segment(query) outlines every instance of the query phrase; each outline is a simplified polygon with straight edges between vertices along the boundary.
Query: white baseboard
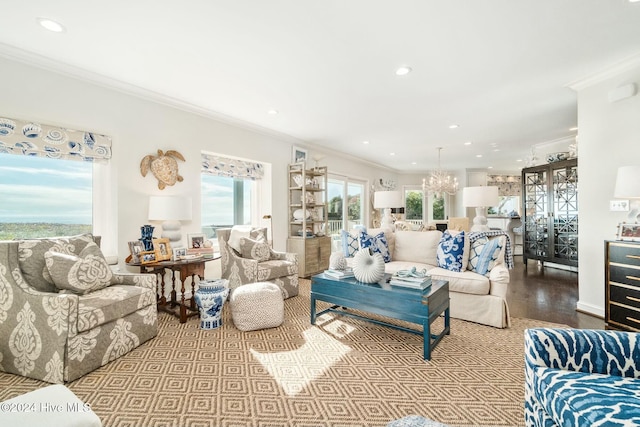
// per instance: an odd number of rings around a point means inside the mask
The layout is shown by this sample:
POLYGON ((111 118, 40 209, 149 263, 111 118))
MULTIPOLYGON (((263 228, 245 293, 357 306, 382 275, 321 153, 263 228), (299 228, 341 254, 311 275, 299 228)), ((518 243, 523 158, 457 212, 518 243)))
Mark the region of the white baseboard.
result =
POLYGON ((604 318, 605 314, 604 308, 585 303, 578 301, 576 305, 576 307, 578 311, 593 315, 602 318, 604 318))

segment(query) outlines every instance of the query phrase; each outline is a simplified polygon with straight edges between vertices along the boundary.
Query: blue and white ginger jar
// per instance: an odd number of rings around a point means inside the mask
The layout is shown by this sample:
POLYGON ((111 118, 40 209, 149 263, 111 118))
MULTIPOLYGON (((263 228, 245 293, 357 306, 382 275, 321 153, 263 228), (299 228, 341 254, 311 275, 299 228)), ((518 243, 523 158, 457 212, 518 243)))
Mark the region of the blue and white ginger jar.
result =
POLYGON ((194 299, 200 310, 200 325, 201 329, 214 329, 222 326, 222 311, 224 303, 229 293, 228 280, 224 279, 200 281, 194 295, 194 299))

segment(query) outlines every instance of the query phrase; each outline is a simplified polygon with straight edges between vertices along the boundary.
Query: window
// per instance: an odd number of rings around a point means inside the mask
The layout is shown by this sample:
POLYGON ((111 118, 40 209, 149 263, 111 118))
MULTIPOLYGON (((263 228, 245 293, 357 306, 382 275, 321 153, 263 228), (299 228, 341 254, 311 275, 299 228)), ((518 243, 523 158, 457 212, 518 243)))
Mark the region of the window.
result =
POLYGON ((0 240, 9 240, 19 238, 31 238, 71 235, 93 232, 93 164, 89 162, 55 159, 43 157, 0 154, 0 197, 3 201, 0 205, 0 240))
POLYGON ((228 228, 234 225, 244 225, 252 223, 252 212, 257 208, 252 202, 256 189, 255 180, 202 174, 201 178, 202 212, 201 221, 202 232, 209 238, 217 237, 215 232, 216 228, 228 228))
POLYGON ((447 204, 448 196, 429 193, 426 197, 426 206, 424 202, 425 200, 424 192, 421 187, 415 186, 404 186, 404 193, 405 220, 410 223, 416 225, 420 225, 424 222, 444 221, 448 219, 447 208, 447 204))
POLYGON ((234 225, 264 224, 262 219, 265 214, 270 214, 271 202, 270 204, 271 169, 270 165, 208 153, 202 153, 201 184, 201 231, 216 244, 217 240, 216 229, 221 228, 228 228, 234 225))
POLYGON ((423 217, 423 192, 420 190, 405 189, 404 195, 405 199, 405 216, 406 220, 418 220, 422 221, 423 217))
POLYGON ((331 236, 333 241, 339 241, 340 237, 340 230, 350 230, 356 225, 360 225, 365 223, 365 183, 351 178, 335 175, 330 175, 328 179, 328 195, 329 207, 328 211, 329 227, 327 234, 331 236))

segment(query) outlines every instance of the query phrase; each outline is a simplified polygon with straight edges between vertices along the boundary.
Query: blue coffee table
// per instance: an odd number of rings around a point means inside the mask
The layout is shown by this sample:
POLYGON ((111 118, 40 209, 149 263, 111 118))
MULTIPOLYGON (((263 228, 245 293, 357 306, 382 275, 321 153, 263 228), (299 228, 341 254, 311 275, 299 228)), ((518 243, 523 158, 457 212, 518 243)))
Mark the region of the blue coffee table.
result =
POLYGON ((440 280, 433 280, 431 287, 425 290, 421 290, 391 285, 387 282, 391 275, 387 275, 378 283, 361 283, 354 278, 336 279, 322 273, 312 277, 310 300, 311 324, 315 324, 316 317, 326 313, 331 312, 356 318, 407 332, 423 335, 423 356, 425 360, 430 360, 432 350, 444 336, 450 334, 449 285, 448 281, 440 280), (408 328, 363 316, 349 311, 349 309, 359 310, 363 312, 372 313, 420 325, 424 328, 420 330, 408 328), (440 333, 432 334, 431 329, 432 324, 440 315, 444 315, 444 327, 440 333), (326 309, 316 313, 316 301, 323 301, 334 305, 326 309))

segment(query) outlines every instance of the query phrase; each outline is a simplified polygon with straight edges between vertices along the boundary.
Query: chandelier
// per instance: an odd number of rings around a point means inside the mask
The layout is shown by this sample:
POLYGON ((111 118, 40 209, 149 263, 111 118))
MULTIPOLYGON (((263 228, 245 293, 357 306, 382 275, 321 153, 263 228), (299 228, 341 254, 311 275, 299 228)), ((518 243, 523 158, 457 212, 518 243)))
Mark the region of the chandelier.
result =
POLYGON ((454 195, 458 189, 458 185, 457 178, 449 175, 440 169, 440 153, 443 147, 437 147, 438 151, 438 169, 432 172, 428 180, 423 177, 422 187, 423 191, 427 191, 433 193, 442 197, 444 193, 451 195, 454 195))

